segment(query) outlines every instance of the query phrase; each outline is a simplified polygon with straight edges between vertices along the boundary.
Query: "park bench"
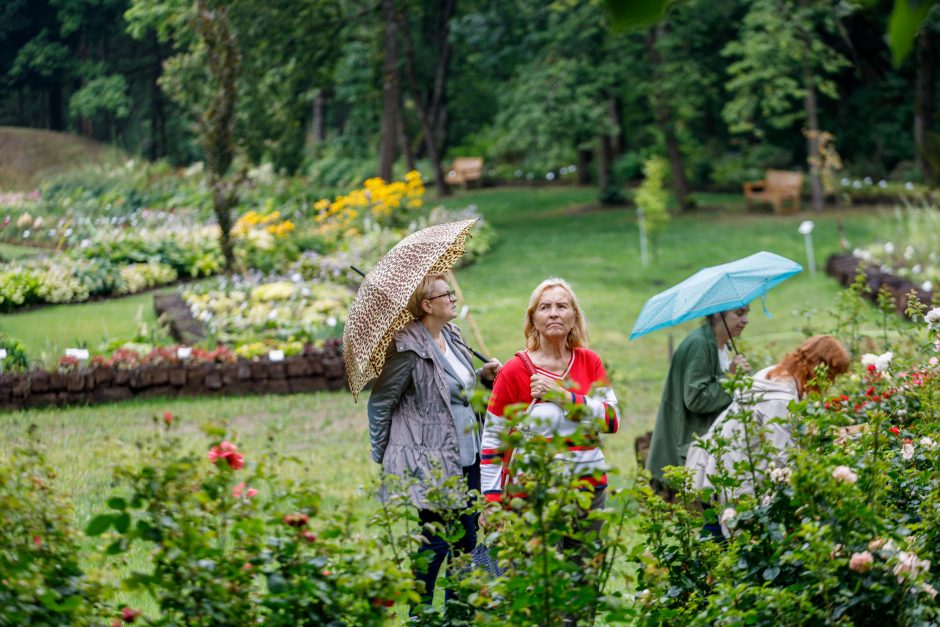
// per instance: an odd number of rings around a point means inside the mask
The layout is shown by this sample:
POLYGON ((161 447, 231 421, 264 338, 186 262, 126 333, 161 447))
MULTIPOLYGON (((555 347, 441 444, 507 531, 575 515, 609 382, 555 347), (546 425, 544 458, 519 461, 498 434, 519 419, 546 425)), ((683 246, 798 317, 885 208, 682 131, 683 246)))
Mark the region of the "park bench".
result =
POLYGON ((466 188, 468 184, 475 181, 479 182, 482 178, 483 170, 483 157, 459 157, 454 159, 451 168, 447 174, 447 183, 454 185, 460 185, 466 188))
POLYGON ((745 198, 745 207, 750 208, 749 201, 754 200, 768 202, 773 206, 775 214, 784 214, 799 211, 800 207, 800 196, 803 180, 802 172, 797 172, 768 169, 764 180, 743 183, 743 191, 745 198), (783 207, 788 201, 789 207, 783 207))

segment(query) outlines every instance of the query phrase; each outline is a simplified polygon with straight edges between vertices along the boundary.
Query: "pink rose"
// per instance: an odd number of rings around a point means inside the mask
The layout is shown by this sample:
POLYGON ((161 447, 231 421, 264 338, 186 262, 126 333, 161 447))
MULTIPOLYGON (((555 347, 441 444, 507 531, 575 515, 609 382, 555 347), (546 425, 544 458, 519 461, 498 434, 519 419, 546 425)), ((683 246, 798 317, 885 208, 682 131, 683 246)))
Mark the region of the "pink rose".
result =
POLYGON ((171 425, 174 419, 173 413, 169 412, 165 412, 163 415, 163 420, 167 426, 171 425))
POLYGON ((859 553, 854 553, 850 559, 849 568, 853 571, 860 573, 866 572, 870 569, 873 562, 873 556, 869 551, 864 551, 859 553))
POLYGON ((232 492, 233 497, 237 498, 241 498, 243 495, 247 498, 251 498, 257 494, 257 490, 253 488, 246 488, 246 484, 244 482, 240 482, 240 483, 233 487, 232 492))
POLYGON ((231 469, 237 470, 244 467, 244 456, 237 452, 235 445, 227 441, 223 441, 218 446, 212 447, 208 453, 208 458, 211 463, 216 464, 219 459, 224 459, 231 469))
POLYGON ((124 607, 121 611, 122 618, 125 623, 132 623, 143 613, 139 610, 128 607, 124 607))

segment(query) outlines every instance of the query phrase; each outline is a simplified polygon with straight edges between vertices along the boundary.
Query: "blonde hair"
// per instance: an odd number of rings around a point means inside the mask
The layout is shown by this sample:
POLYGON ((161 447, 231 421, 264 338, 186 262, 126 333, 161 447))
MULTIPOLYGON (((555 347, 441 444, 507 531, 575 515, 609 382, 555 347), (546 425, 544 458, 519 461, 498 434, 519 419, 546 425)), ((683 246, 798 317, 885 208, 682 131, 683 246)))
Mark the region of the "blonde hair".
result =
POLYGON ((540 336, 538 331, 535 327, 533 315, 543 293, 548 289, 559 286, 567 292, 575 315, 574 325, 566 339, 566 348, 588 347, 588 337, 585 318, 572 289, 565 280, 557 277, 551 277, 541 282, 533 291, 530 297, 524 320, 524 335, 526 339, 526 349, 531 350, 537 350, 540 346, 540 336))
POLYGON ((421 281, 409 299, 407 306, 408 310, 416 320, 422 320, 427 314, 422 307, 421 304, 424 299, 430 298, 431 295, 430 290, 433 283, 438 280, 447 280, 443 274, 427 274, 421 281))

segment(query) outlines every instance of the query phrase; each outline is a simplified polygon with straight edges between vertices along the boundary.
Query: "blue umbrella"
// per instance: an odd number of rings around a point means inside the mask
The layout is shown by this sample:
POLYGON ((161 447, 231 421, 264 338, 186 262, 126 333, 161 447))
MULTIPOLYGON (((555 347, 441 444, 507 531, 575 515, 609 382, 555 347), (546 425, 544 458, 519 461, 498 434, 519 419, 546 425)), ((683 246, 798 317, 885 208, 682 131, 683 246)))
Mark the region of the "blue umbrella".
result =
POLYGON ((784 257, 764 251, 721 265, 705 268, 678 284, 654 296, 647 301, 636 322, 630 336, 631 340, 656 330, 715 313, 744 306, 785 280, 802 271, 801 265, 784 257))

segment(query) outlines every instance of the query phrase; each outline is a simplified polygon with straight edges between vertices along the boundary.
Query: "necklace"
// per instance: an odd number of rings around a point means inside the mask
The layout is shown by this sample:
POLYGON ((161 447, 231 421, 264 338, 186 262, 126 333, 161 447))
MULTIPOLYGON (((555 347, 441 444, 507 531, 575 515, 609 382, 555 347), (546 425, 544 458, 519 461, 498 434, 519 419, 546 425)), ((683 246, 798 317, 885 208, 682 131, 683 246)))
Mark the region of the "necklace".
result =
POLYGON ((441 351, 442 353, 446 353, 446 342, 442 335, 439 337, 434 339, 435 342, 441 351))

